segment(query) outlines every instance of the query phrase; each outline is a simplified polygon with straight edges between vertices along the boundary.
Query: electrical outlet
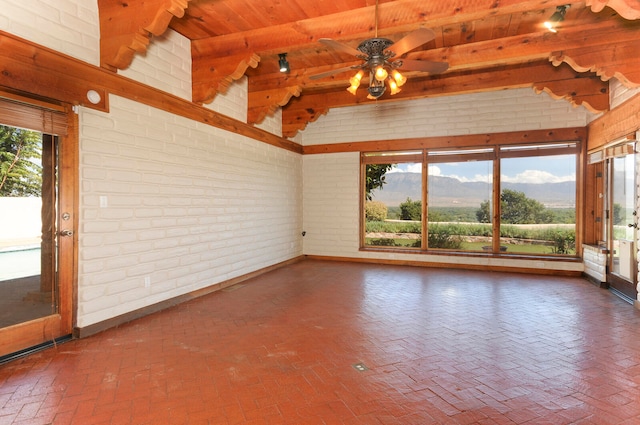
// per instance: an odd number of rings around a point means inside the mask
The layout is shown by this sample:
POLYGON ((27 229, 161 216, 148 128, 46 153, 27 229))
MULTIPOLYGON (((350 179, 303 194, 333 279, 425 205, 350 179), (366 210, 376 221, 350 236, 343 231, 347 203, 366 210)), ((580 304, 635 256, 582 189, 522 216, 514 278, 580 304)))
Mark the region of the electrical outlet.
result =
POLYGON ((100 196, 99 199, 100 208, 106 208, 108 204, 107 197, 108 196, 100 196))
POLYGON ((150 277, 148 276, 147 275, 144 279, 144 284, 145 288, 149 288, 151 283, 150 277))

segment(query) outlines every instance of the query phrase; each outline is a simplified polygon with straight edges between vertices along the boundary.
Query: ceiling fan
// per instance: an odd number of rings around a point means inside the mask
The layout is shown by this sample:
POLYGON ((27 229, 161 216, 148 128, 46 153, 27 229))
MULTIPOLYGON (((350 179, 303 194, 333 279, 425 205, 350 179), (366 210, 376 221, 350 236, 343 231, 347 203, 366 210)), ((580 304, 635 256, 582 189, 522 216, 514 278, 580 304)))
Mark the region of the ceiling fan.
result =
POLYGON ((436 74, 446 71, 449 66, 447 62, 424 61, 399 58, 409 51, 434 39, 436 34, 430 29, 422 28, 415 30, 396 42, 386 38, 378 38, 378 1, 376 1, 375 14, 375 36, 360 43, 357 49, 329 38, 318 39, 321 43, 335 50, 350 54, 364 61, 362 64, 336 69, 311 76, 310 79, 320 79, 352 69, 360 70, 350 80, 351 86, 346 90, 355 95, 366 70, 370 78, 367 98, 377 99, 385 93, 386 89, 385 81, 389 86, 391 95, 397 94, 407 79, 397 69, 426 72, 436 74))

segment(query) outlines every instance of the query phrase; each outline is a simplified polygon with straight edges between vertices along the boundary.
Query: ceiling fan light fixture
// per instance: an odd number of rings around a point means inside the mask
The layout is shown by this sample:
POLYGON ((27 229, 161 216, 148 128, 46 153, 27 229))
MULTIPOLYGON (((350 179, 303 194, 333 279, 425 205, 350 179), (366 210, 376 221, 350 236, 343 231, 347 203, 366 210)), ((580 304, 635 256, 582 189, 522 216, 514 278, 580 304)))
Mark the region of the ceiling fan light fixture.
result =
POLYGON ((355 86, 355 88, 358 88, 361 82, 362 77, 364 76, 364 73, 361 69, 360 71, 352 77, 349 81, 352 87, 355 86))
POLYGON ((390 90, 390 95, 394 95, 399 93, 401 90, 397 83, 394 79, 390 78, 389 77, 389 82, 388 82, 390 90))
POLYGON ((399 71, 395 70, 392 71, 392 76, 396 83, 398 87, 401 87, 406 83, 407 79, 407 78, 402 75, 399 71))
POLYGON ((285 73, 291 72, 290 71, 290 66, 288 60, 286 59, 287 53, 280 53, 279 56, 279 64, 280 72, 285 73))
POLYGON ((569 5, 556 6, 556 10, 548 20, 544 22, 544 26, 550 31, 556 33, 557 29, 556 28, 560 22, 564 21, 567 9, 571 6, 569 5))
POLYGON ((368 90, 369 95, 366 97, 369 99, 377 99, 383 95, 386 91, 386 87, 384 81, 380 81, 375 78, 371 78, 371 81, 368 90))
POLYGON ((388 75, 388 71, 381 65, 379 65, 375 70, 375 78, 379 81, 383 82, 387 79, 388 75))

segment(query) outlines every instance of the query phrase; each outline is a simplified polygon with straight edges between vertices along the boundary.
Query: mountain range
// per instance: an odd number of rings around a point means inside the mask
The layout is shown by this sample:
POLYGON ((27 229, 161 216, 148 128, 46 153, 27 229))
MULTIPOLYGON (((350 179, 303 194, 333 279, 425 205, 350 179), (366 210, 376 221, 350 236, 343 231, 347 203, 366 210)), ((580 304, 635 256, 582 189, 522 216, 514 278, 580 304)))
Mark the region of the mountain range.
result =
MULTIPOLYGON (((491 197, 491 184, 483 182, 463 182, 455 178, 440 176, 429 176, 429 197, 431 206, 444 207, 479 207, 480 203, 491 197)), ((527 197, 535 199, 548 207, 559 208, 575 208, 576 193, 575 182, 570 182, 535 184, 531 183, 503 183, 501 188, 523 192, 527 197)), ((387 173, 385 177, 386 182, 383 187, 372 192, 373 200, 381 201, 390 206, 396 206, 410 198, 415 201, 421 199, 421 189, 422 185, 420 173, 401 172, 403 173, 387 173)))

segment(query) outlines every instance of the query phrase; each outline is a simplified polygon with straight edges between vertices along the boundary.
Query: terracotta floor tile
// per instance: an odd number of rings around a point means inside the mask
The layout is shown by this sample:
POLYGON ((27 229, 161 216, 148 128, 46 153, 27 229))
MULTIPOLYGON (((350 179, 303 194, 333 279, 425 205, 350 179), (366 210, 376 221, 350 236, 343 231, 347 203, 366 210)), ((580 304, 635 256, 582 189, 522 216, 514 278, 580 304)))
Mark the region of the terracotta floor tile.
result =
POLYGON ((578 278, 313 261, 303 261, 82 340, 75 340, 0 366, 0 422, 4 425, 96 425, 231 424, 268 425, 339 425, 520 424, 640 425, 640 312, 608 292, 578 278))

